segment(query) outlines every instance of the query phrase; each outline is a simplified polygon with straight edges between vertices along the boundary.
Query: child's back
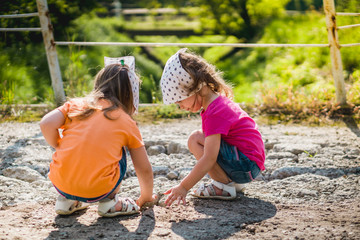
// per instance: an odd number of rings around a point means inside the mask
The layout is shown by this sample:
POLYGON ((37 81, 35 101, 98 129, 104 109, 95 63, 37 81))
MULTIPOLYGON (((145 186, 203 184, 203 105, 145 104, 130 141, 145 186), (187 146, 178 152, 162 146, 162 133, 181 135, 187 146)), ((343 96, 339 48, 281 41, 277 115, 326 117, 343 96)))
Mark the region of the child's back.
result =
POLYGON ((95 80, 94 89, 87 97, 71 100, 44 116, 40 123, 41 130, 46 140, 55 150, 50 168, 49 178, 60 195, 56 201, 55 209, 58 214, 67 215, 87 207, 88 203, 99 202, 98 212, 101 216, 110 217, 120 215, 128 215, 138 212, 140 207, 146 202, 156 200, 152 194, 153 188, 153 174, 139 129, 131 116, 137 110, 138 102, 139 80, 134 71, 134 57, 126 57, 121 60, 121 64, 111 64, 107 66, 98 73, 95 80), (132 199, 119 197, 118 192, 122 181, 125 175, 127 166, 126 153, 125 148, 129 150, 140 184, 141 194, 136 204, 132 199), (62 129, 62 136, 59 135, 58 129, 62 129))
MULTIPOLYGON (((125 146, 129 148, 138 148, 143 146, 141 135, 134 120, 120 108, 112 111, 110 114, 113 120, 105 118, 101 109, 96 110, 90 117, 82 120, 77 119, 71 120, 67 119, 63 127, 62 137, 59 141, 58 146, 53 156, 49 178, 56 187, 67 193, 77 195, 88 198, 93 198, 110 191, 120 177, 119 165, 119 161, 122 157, 122 153, 121 148, 125 146)), ((74 108, 78 109, 84 106, 84 101, 80 100, 65 103, 62 107, 58 108, 65 116, 74 108)), ((99 109, 109 107, 109 102, 105 100, 100 100, 98 104, 99 109)))

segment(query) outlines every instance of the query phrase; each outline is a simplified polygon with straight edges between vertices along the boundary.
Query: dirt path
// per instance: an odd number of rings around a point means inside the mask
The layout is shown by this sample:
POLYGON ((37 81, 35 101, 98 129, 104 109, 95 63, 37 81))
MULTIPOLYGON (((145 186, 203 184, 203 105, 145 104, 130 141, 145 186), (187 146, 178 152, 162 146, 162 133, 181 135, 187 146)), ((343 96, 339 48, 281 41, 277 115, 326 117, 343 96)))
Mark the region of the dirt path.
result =
MULTIPOLYGON (((263 174, 263 178, 248 184, 244 193, 238 193, 238 198, 233 201, 199 200, 188 196, 186 206, 173 205, 169 209, 162 206, 163 197, 158 206, 144 210, 138 215, 108 219, 99 217, 97 213, 97 205, 92 205, 86 210, 67 217, 57 216, 53 210, 56 197, 56 193, 46 176, 51 157, 52 150, 45 142, 41 134, 37 123, 2 123, 0 129, 0 239, 236 239, 360 239, 360 132, 358 128, 336 127, 309 127, 290 125, 260 125, 267 151, 266 170, 263 174)), ((154 171, 155 179, 155 192, 160 193, 179 182, 191 169, 196 161, 186 150, 186 140, 189 133, 200 127, 200 119, 192 120, 173 121, 156 125, 140 125, 154 171)), ((122 186, 122 195, 136 198, 139 193, 138 183, 130 160, 126 179, 122 186)))

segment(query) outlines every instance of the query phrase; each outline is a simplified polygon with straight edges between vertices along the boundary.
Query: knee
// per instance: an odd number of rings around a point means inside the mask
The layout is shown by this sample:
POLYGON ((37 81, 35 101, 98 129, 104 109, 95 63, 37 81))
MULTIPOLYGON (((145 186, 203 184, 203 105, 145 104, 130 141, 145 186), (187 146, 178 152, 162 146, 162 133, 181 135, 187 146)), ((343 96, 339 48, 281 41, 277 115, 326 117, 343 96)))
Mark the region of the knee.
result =
POLYGON ((203 145, 204 134, 203 133, 201 130, 194 130, 190 135, 188 139, 188 147, 191 153, 194 146, 203 145))

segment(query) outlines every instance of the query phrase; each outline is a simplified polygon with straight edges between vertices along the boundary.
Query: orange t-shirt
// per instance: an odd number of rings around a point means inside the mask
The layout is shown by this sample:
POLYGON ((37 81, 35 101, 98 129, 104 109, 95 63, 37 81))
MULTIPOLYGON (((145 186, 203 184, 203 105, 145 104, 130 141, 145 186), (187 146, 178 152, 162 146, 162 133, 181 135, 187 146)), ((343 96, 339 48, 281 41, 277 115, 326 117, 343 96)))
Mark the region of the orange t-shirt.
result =
MULTIPOLYGON (((62 133, 63 137, 59 140, 59 144, 53 156, 53 160, 50 165, 50 169, 49 178, 56 187, 65 193, 86 198, 93 198, 98 197, 111 191, 119 179, 120 175, 119 162, 122 157, 122 147, 126 146, 130 149, 134 148, 138 148, 144 145, 140 132, 134 120, 120 108, 111 112, 110 116, 117 119, 112 120, 106 119, 101 110, 97 110, 89 117, 83 120, 74 119, 70 121, 67 115, 73 109, 79 109, 83 105, 81 100, 67 102, 62 106, 58 108, 65 116, 65 123, 62 127, 63 131, 62 133)), ((105 100, 100 100, 100 104, 102 108, 109 106, 109 103, 105 100)))

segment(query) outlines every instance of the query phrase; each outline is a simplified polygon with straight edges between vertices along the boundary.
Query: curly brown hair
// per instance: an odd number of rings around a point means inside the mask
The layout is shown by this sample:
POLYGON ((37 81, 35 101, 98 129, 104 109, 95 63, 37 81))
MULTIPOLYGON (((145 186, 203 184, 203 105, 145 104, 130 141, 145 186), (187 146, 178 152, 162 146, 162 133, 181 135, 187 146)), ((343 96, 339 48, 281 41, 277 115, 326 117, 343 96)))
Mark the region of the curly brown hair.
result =
POLYGON ((185 52, 179 52, 179 58, 181 63, 186 72, 190 75, 193 80, 193 84, 187 89, 189 93, 196 92, 201 86, 204 83, 214 92, 225 96, 231 99, 233 98, 233 94, 232 87, 224 81, 222 77, 222 73, 216 70, 215 66, 209 64, 206 60, 199 56, 193 53, 185 52))

